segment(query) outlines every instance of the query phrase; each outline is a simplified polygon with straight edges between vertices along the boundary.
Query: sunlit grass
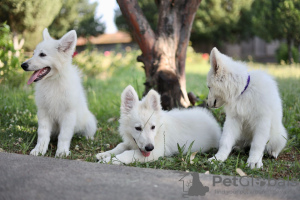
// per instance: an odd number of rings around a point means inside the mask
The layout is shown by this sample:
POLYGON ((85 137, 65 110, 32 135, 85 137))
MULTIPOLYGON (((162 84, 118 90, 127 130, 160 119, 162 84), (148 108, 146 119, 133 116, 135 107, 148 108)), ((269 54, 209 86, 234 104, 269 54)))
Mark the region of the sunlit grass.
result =
MULTIPOLYGON (((251 62, 246 64, 249 66, 250 70, 257 70, 257 69, 265 71, 271 75, 277 78, 300 78, 300 64, 287 65, 271 64, 253 63, 251 62)), ((187 63, 186 68, 186 73, 194 73, 206 76, 210 68, 210 64, 207 62, 203 62, 199 64, 193 63, 187 63)))

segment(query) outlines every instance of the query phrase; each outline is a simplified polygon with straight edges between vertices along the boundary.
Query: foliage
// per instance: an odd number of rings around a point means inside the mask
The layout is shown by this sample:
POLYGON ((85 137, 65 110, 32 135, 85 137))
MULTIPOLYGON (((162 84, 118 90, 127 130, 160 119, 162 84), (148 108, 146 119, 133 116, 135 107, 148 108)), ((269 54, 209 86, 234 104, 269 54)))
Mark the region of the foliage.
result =
POLYGON ((262 1, 254 1, 252 8, 252 12, 253 12, 252 16, 253 28, 256 34, 260 37, 268 41, 275 39, 287 39, 287 37, 299 40, 300 34, 299 36, 300 28, 300 2, 297 0, 264 0, 262 1))
POLYGON ((10 32, 10 28, 5 22, 4 24, 0 24, 0 83, 3 84, 8 84, 12 86, 19 86, 22 82, 24 79, 24 74, 21 69, 20 65, 19 58, 15 56, 16 51, 15 51, 12 40, 10 32))
POLYGON ((201 2, 196 14, 191 34, 191 38, 192 42, 205 41, 210 44, 219 45, 223 42, 235 42, 252 36, 252 30, 250 24, 251 19, 249 14, 251 6, 253 0, 228 0, 224 1, 220 0, 207 0, 201 2))
POLYGON ((78 2, 81 0, 63 0, 62 2, 62 6, 58 14, 53 21, 49 27, 49 32, 52 37, 57 38, 61 38, 67 31, 71 29, 74 24, 74 23, 78 16, 78 11, 77 13, 78 7, 78 2))
MULTIPOLYGON (((153 30, 156 30, 156 28, 158 20, 158 10, 154 0, 138 0, 138 3, 143 13, 153 30)), ((129 27, 125 19, 121 14, 116 11, 117 13, 116 23, 119 29, 127 31, 129 31, 129 27)))
MULTIPOLYGON (((288 45, 284 43, 279 46, 279 47, 276 51, 276 58, 278 63, 282 63, 283 60, 285 63, 289 63, 288 49, 288 45)), ((299 53, 297 49, 293 45, 292 50, 292 54, 294 62, 298 63, 299 61, 299 53)))
POLYGON ((64 0, 62 7, 59 13, 55 18, 49 28, 50 35, 56 38, 60 38, 68 31, 72 29, 76 30, 78 36, 96 35, 102 33, 104 28, 102 24, 100 24, 99 19, 94 19, 95 10, 97 6, 97 3, 89 4, 89 0, 64 0))
POLYGON ((137 66, 136 59, 140 52, 138 51, 131 51, 131 47, 127 47, 125 52, 121 53, 117 53, 114 51, 106 51, 103 53, 99 53, 98 51, 94 50, 90 51, 86 50, 77 55, 73 58, 74 64, 75 64, 83 71, 85 76, 96 78, 104 78, 108 76, 108 75, 112 73, 113 69, 119 68, 125 66, 137 66))
POLYGON ((7 21, 8 25, 10 25, 12 31, 14 35, 22 34, 25 39, 25 43, 24 47, 27 49, 33 49, 42 38, 42 32, 44 28, 49 26, 52 22, 55 17, 58 13, 62 5, 61 0, 54 0, 50 1, 46 0, 41 0, 37 1, 33 0, 1 0, 0 5, 0 22, 4 22, 7 21))
POLYGON ((96 6, 97 8, 97 4, 96 2, 92 4, 88 4, 88 0, 80 0, 83 2, 79 2, 78 7, 78 18, 76 22, 75 20, 75 24, 74 28, 79 36, 87 36, 94 35, 94 36, 104 32, 104 26, 101 22, 100 24, 100 19, 96 19, 94 18, 95 12, 96 6))
POLYGON ((264 39, 270 41, 276 39, 280 40, 285 39, 288 45, 289 56, 289 60, 291 63, 292 53, 292 46, 295 41, 299 43, 300 39, 300 0, 264 0, 262 1, 254 1, 252 8, 253 15, 252 19, 253 27, 255 34, 264 39))
POLYGON ((49 27, 50 34, 55 38, 60 38, 68 31, 72 29, 76 29, 78 36, 96 35, 102 33, 104 28, 103 25, 98 22, 100 20, 94 18, 95 10, 97 3, 91 4, 90 5, 88 0, 65 0, 61 1, 57 0, 50 1, 44 0, 37 1, 33 0, 2 0, 0 3, 0 22, 7 22, 10 26, 14 36, 17 36, 25 38, 25 44, 24 46, 26 50, 33 50, 38 43, 42 40, 42 32, 44 28, 49 27))

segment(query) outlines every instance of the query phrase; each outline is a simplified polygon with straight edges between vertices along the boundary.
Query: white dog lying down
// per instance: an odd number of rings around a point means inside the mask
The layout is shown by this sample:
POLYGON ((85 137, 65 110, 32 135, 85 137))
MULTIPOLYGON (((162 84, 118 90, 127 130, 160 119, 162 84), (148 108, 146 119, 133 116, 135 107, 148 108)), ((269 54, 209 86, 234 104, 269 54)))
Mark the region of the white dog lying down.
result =
POLYGON ((80 133, 92 139, 96 131, 96 120, 93 114, 89 111, 86 100, 78 69, 72 65, 72 56, 76 46, 77 36, 74 30, 67 33, 59 40, 55 40, 50 37, 47 28, 43 32, 43 41, 36 46, 33 57, 29 59, 20 66, 26 71, 34 71, 27 84, 36 82, 35 93, 35 98, 38 110, 38 138, 36 146, 30 153, 32 155, 44 155, 47 150, 51 135, 58 135, 58 142, 56 156, 66 156, 70 154, 69 149, 71 140, 75 132, 80 133))
POLYGON ((152 89, 140 102, 137 94, 132 86, 128 86, 123 92, 121 98, 121 112, 119 132, 123 139, 123 142, 117 145, 117 147, 109 151, 95 155, 98 159, 108 163, 111 159, 112 154, 116 156, 112 158, 112 164, 127 164, 135 161, 144 162, 153 161, 163 156, 169 156, 178 153, 177 142, 181 148, 185 144, 185 154, 190 144, 194 141, 194 143, 191 150, 204 152, 214 147, 218 147, 221 131, 220 127, 210 112, 203 108, 197 108, 180 110, 176 109, 168 112, 162 110, 160 103, 160 95, 152 89))
POLYGON ((222 54, 215 48, 211 52, 210 58, 211 64, 211 68, 207 76, 207 84, 209 89, 208 102, 208 106, 215 108, 224 106, 226 114, 226 118, 220 142, 220 147, 217 154, 211 159, 216 159, 222 161, 226 160, 234 145, 239 142, 245 145, 251 145, 250 154, 247 163, 252 168, 259 168, 263 166, 262 159, 265 148, 268 153, 276 158, 285 145, 287 137, 287 133, 282 123, 282 106, 276 82, 270 76, 264 72, 259 70, 248 72, 246 65, 241 62, 234 61, 226 55, 222 54))

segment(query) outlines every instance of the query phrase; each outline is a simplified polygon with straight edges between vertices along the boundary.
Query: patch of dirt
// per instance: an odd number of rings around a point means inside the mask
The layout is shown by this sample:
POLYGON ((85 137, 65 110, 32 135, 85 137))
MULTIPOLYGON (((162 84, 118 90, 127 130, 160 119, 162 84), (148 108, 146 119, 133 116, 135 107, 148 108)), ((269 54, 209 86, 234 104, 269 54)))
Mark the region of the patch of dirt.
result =
POLYGON ((281 153, 279 155, 277 159, 278 160, 289 161, 293 162, 295 161, 300 162, 300 152, 296 149, 293 147, 289 152, 281 153))

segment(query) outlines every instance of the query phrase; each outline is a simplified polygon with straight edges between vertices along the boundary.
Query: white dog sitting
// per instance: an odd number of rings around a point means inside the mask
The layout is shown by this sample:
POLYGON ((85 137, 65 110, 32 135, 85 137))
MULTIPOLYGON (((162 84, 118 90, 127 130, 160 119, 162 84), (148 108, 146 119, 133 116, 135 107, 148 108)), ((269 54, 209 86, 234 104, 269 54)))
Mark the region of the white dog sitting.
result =
POLYGON ((160 95, 152 89, 140 102, 137 94, 132 86, 128 86, 123 92, 121 96, 121 112, 119 132, 123 139, 122 143, 118 144, 116 148, 106 152, 95 155, 99 160, 110 161, 113 153, 116 156, 112 158, 112 164, 119 164, 123 163, 127 164, 136 161, 142 162, 153 161, 163 156, 170 156, 178 153, 177 143, 181 147, 185 145, 185 154, 190 144, 194 141, 191 151, 199 151, 204 152, 214 147, 218 147, 221 130, 218 124, 210 112, 203 108, 184 109, 182 110, 175 109, 168 112, 162 110, 160 103, 160 95))
POLYGON ((249 72, 246 65, 241 62, 235 61, 225 55, 220 53, 217 48, 213 48, 210 56, 211 68, 207 77, 207 85, 209 89, 208 102, 208 107, 217 108, 224 105, 226 115, 226 119, 223 130, 217 155, 209 160, 216 159, 222 161, 226 160, 234 145, 240 142, 246 145, 251 145, 250 154, 247 163, 252 168, 259 168, 263 166, 262 159, 265 148, 268 153, 276 158, 286 144, 287 137, 287 133, 282 123, 282 108, 281 101, 276 82, 268 75, 264 71, 257 70, 249 72))
POLYGON ((80 133, 92 139, 96 131, 96 120, 93 114, 89 111, 86 100, 78 69, 72 65, 72 56, 76 46, 77 36, 74 30, 67 33, 59 40, 55 40, 50 37, 47 29, 44 29, 43 34, 44 40, 35 48, 33 57, 22 63, 21 67, 26 71, 34 71, 33 75, 29 78, 28 84, 36 82, 35 98, 38 110, 38 138, 36 146, 30 153, 32 155, 45 154, 47 150, 51 135, 58 134, 58 142, 56 156, 66 156, 70 154, 69 149, 71 140, 75 132, 80 133))

